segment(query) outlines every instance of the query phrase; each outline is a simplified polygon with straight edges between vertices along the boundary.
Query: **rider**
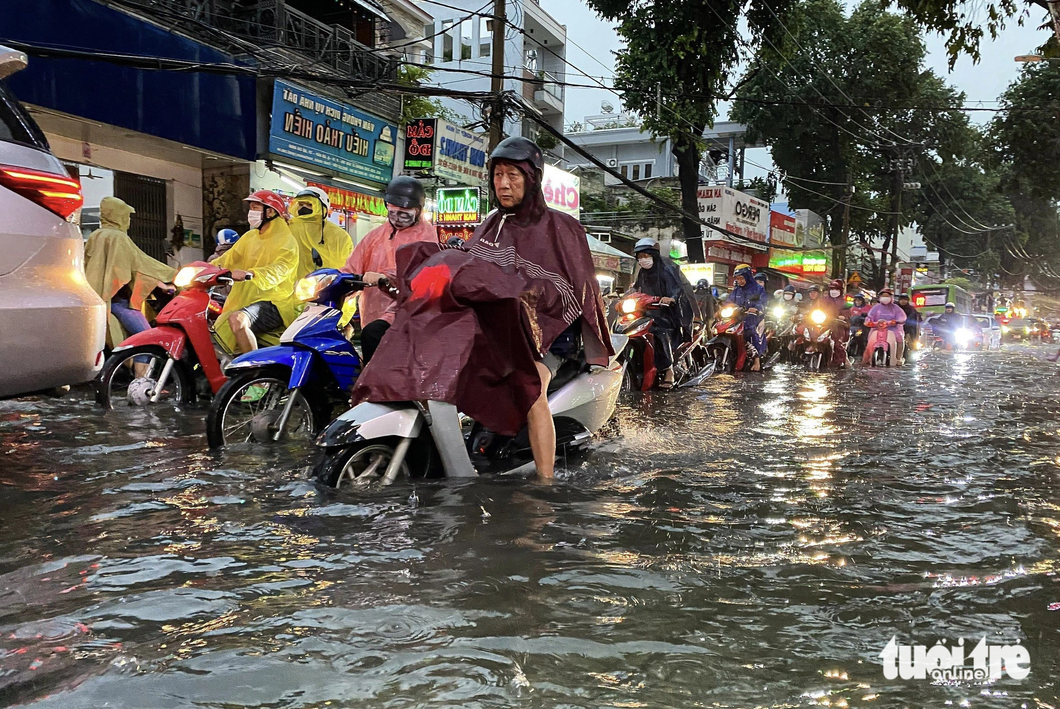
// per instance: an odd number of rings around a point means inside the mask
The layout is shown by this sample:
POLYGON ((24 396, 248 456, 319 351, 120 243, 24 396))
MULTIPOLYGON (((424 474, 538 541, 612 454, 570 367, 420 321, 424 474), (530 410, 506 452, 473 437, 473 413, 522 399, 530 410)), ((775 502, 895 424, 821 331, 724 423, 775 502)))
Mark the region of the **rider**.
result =
POLYGON ((662 374, 661 387, 665 389, 672 388, 674 383, 673 360, 673 350, 676 345, 689 340, 691 332, 693 309, 684 290, 682 275, 676 265, 661 256, 658 241, 647 236, 636 243, 634 250, 640 269, 631 290, 660 298, 660 308, 650 311, 653 322, 652 331, 659 346, 656 352, 656 366, 662 374))
POLYGON ((706 279, 700 279, 695 286, 694 291, 694 295, 702 322, 708 326, 713 322, 716 308, 716 302, 711 285, 706 279))
POLYGON ((911 345, 918 340, 920 324, 923 318, 919 311, 910 303, 910 299, 908 293, 901 293, 898 297, 898 305, 906 314, 907 318, 904 327, 906 338, 911 345))
MULTIPOLYGON (((427 198, 422 183, 413 177, 398 176, 388 184, 384 198, 388 213, 388 221, 369 232, 353 251, 340 270, 348 273, 361 274, 364 282, 370 286, 375 286, 384 278, 393 281, 396 276, 396 250, 402 246, 416 242, 438 242, 436 227, 422 215, 427 198)), ((384 335, 393 323, 399 302, 388 292, 380 288, 368 288, 360 294, 362 360, 365 365, 369 362, 384 335)))
POLYGON ((290 226, 298 245, 299 259, 297 277, 301 278, 318 268, 330 268, 339 269, 345 264, 353 248, 351 237, 346 231, 328 219, 330 208, 330 199, 328 193, 317 187, 307 187, 297 193, 290 203, 288 210, 291 218, 290 226), (321 265, 317 266, 314 260, 314 251, 319 258, 321 265))
POLYGON ((213 262, 231 248, 240 237, 239 233, 235 230, 230 228, 219 229, 215 237, 215 249, 213 255, 209 258, 209 262, 213 262))
POLYGON ((821 293, 821 287, 815 284, 809 287, 805 292, 805 297, 799 304, 799 315, 803 317, 820 305, 819 300, 821 293))
POLYGON ((106 303, 108 312, 107 345, 112 348, 118 345, 128 336, 149 329, 150 325, 142 310, 143 303, 154 289, 172 281, 175 269, 147 255, 136 245, 128 234, 134 208, 116 197, 104 197, 100 203, 100 228, 90 235, 85 245, 85 275, 90 285, 106 303))
POLYGON ((832 364, 840 368, 845 368, 848 363, 846 352, 849 335, 849 310, 847 306, 843 279, 834 279, 829 284, 827 294, 820 298, 820 306, 833 320, 832 330, 834 346, 833 351, 832 364))
POLYGON ((227 348, 244 353, 257 349, 257 336, 280 330, 295 319, 297 302, 294 295, 298 262, 298 247, 285 218, 286 210, 283 198, 274 192, 260 189, 243 200, 248 203, 248 222, 251 229, 213 263, 219 267, 230 270, 234 283, 216 327, 218 337, 227 348))
MULTIPOLYGON (((870 310, 866 320, 866 327, 874 328, 881 324, 888 323, 884 332, 880 332, 879 336, 886 336, 886 331, 893 333, 896 341, 896 350, 892 355, 892 365, 901 365, 904 348, 904 331, 903 327, 906 317, 904 312, 893 300, 893 291, 889 288, 884 288, 878 293, 879 303, 870 310)), ((869 364, 874 351, 867 347, 863 356, 863 364, 869 364)))
MULTIPOLYGON (((790 353, 794 348, 795 337, 791 327, 796 320, 799 306, 797 298, 797 291, 795 287, 789 284, 781 290, 777 305, 772 308, 778 327, 781 351, 790 353)), ((788 353, 782 356, 788 357, 788 353)))
POLYGON ((751 371, 761 371, 761 358, 766 352, 766 345, 760 328, 765 305, 768 295, 763 287, 753 279, 750 265, 742 264, 737 266, 734 275, 734 282, 735 286, 729 296, 728 301, 744 310, 744 329, 745 337, 753 350, 751 354, 753 358, 751 371))
POLYGON ((963 316, 957 313, 955 304, 952 302, 947 302, 944 307, 944 313, 931 320, 932 332, 939 337, 949 346, 954 345, 954 336, 956 332, 963 324, 963 316))

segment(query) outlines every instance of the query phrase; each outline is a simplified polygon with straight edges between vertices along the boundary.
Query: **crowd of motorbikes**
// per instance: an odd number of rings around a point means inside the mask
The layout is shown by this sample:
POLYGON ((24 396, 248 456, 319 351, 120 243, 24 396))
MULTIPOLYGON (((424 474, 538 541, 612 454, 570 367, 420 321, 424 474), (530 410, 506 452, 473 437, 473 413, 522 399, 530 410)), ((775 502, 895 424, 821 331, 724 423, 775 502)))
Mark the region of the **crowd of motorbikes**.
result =
MULTIPOLYGON (((232 274, 210 263, 200 262, 184 267, 173 281, 179 292, 157 313, 153 328, 127 338, 111 352, 96 383, 97 402, 108 410, 120 406, 183 405, 207 398, 206 436, 211 449, 235 443, 267 444, 296 439, 316 442, 323 452, 313 469, 318 480, 332 487, 389 482, 431 474, 460 477, 482 473, 526 470, 532 465, 526 430, 515 436, 498 436, 462 416, 452 405, 437 402, 363 403, 349 409, 349 393, 362 368, 359 354, 342 319, 342 305, 348 296, 369 286, 357 275, 320 268, 298 283, 295 294, 306 306, 274 344, 234 357, 220 345, 213 330, 232 274)), ((753 355, 762 357, 765 370, 783 361, 816 370, 827 367, 837 343, 837 332, 850 330, 848 346, 854 355, 863 347, 874 348, 873 365, 889 365, 895 344, 883 322, 876 337, 862 316, 840 323, 819 308, 770 306, 761 322, 767 352, 749 352, 745 309, 722 301, 711 322, 695 321, 689 336, 673 352, 675 386, 696 386, 714 373, 747 372, 753 355)), ((603 368, 572 361, 556 374, 548 393, 561 451, 582 446, 611 419, 620 390, 647 391, 659 385, 651 312, 665 306, 661 298, 633 292, 616 301, 611 326, 615 357, 603 368)), ((391 288, 385 280, 376 287, 391 288)))

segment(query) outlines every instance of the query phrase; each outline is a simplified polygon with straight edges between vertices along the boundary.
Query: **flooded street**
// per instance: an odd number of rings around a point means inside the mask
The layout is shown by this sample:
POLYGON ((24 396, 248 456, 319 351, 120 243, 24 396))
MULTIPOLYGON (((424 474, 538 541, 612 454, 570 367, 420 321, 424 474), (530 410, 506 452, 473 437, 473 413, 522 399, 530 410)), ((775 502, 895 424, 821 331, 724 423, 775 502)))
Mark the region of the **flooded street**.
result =
POLYGON ((698 389, 623 400, 616 433, 549 487, 511 480, 403 485, 366 495, 334 494, 306 481, 307 449, 234 449, 217 456, 206 453, 201 412, 98 411, 85 390, 60 400, 0 401, 0 470, 4 513, 0 519, 0 703, 53 707, 692 707, 1056 707, 1060 674, 1060 490, 1060 376, 1039 348, 1017 347, 998 353, 929 355, 905 369, 815 374, 784 368, 763 376, 713 377, 698 389), (1021 645, 1030 653, 1030 676, 987 683, 886 679, 879 655, 894 635, 899 644, 933 646, 937 641, 1021 645))

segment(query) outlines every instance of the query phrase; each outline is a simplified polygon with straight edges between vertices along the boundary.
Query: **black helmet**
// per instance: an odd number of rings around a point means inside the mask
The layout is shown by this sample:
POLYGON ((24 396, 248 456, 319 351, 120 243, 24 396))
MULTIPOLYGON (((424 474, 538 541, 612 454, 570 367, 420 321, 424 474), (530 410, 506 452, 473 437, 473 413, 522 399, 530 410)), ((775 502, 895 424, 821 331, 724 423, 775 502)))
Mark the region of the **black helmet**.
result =
POLYGON ((797 293, 796 289, 793 285, 787 284, 783 290, 784 293, 797 293))
POLYGON ((523 161, 529 162, 538 170, 539 175, 543 173, 544 165, 543 151, 536 143, 524 137, 514 136, 501 141, 494 149, 490 155, 490 170, 492 174, 492 166, 495 160, 500 159, 516 162, 523 161))
POLYGON ((710 282, 706 279, 700 279, 696 284, 695 288, 698 290, 701 289, 706 289, 710 287, 710 282))
POLYGON ((384 199, 387 204, 402 208, 424 209, 426 197, 424 188, 420 181, 412 177, 406 176, 398 176, 391 180, 387 186, 384 199))

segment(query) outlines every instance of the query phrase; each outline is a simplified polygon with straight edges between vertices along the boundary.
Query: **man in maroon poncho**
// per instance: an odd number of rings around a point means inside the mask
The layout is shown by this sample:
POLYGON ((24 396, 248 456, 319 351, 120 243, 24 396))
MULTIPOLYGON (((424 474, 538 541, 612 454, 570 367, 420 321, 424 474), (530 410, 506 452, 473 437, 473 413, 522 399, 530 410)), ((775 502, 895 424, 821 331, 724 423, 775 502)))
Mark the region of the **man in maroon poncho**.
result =
POLYGON ((496 207, 461 250, 425 244, 406 245, 397 251, 398 282, 404 297, 392 330, 356 384, 353 401, 400 401, 432 399, 455 404, 459 410, 499 433, 514 435, 525 421, 538 474, 550 479, 554 472, 556 434, 547 399, 548 384, 565 359, 576 359, 581 346, 588 364, 606 366, 613 353, 601 296, 584 230, 576 219, 546 207, 542 190, 543 153, 532 141, 517 136, 501 142, 489 157, 490 192, 496 207))

